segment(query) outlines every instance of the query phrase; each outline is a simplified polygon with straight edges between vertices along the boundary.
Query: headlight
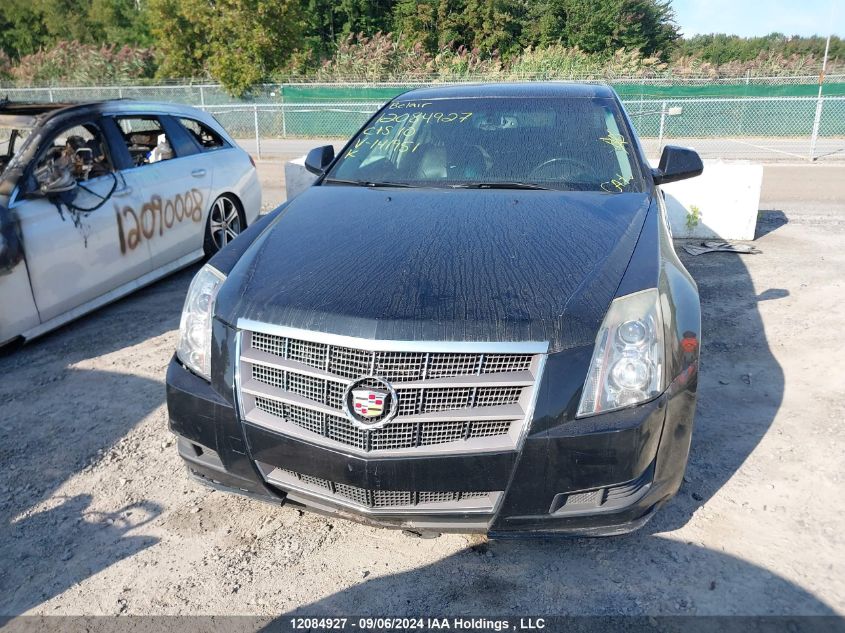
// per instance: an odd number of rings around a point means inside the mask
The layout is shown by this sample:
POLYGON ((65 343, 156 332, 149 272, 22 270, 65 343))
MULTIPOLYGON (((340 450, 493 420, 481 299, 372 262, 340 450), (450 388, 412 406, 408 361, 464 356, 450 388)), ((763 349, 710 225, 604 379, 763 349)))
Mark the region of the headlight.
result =
POLYGON ((657 289, 650 289, 618 298, 613 301, 598 333, 589 371, 584 386, 577 416, 581 417, 622 408, 649 400, 663 391, 665 351, 662 320, 657 289))
POLYGON ((212 326, 212 319, 217 292, 225 279, 224 275, 209 265, 205 265, 194 277, 190 285, 183 309, 180 325, 180 336, 176 354, 183 364, 196 373, 210 380, 210 361, 212 326))

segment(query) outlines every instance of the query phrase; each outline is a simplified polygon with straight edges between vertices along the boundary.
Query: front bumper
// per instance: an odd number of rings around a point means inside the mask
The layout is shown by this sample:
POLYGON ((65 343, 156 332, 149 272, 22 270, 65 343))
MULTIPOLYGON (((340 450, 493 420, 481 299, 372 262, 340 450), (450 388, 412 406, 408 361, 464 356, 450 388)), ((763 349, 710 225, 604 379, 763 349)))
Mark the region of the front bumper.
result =
MULTIPOLYGON (((219 384, 211 385, 172 360, 167 374, 167 396, 171 430, 179 436, 179 451, 192 474, 208 484, 278 504, 288 504, 373 525, 417 531, 454 532, 485 532, 497 537, 562 534, 595 536, 621 534, 641 527, 679 488, 687 460, 695 401, 694 384, 673 385, 661 397, 637 407, 581 420, 557 418, 554 392, 541 397, 526 440, 519 451, 412 457, 360 457, 342 453, 240 422, 228 376, 218 377, 219 384), (356 489, 386 491, 497 491, 492 508, 481 512, 470 508, 443 512, 419 507, 412 512, 376 510, 343 502, 306 485, 285 487, 267 475, 274 468, 356 489)), ((547 375, 554 380, 555 367, 547 367, 547 375)))

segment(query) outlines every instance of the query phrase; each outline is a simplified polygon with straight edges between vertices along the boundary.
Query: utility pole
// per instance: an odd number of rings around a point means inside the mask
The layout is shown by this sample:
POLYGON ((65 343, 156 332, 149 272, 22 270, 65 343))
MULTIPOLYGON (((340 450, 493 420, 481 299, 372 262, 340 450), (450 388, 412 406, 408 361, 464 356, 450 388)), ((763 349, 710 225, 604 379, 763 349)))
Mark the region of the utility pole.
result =
POLYGON ((828 57, 831 35, 829 34, 827 38, 823 61, 822 69, 819 78, 819 86, 816 109, 812 132, 809 159, 812 162, 815 158, 815 153, 822 112, 823 106, 823 84, 825 77, 826 66, 828 57))

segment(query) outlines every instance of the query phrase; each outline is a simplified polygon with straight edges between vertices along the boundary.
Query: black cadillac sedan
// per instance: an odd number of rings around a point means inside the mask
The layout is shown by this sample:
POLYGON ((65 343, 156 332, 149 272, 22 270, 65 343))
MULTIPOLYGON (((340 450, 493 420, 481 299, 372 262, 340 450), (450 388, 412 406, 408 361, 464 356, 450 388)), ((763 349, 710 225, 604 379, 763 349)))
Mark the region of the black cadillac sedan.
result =
POLYGON ((687 461, 695 407, 700 338, 700 308, 696 286, 674 252, 659 184, 701 174, 702 163, 693 150, 666 146, 658 169, 651 169, 615 92, 606 86, 536 83, 428 88, 404 93, 379 110, 337 155, 329 145, 309 152, 305 167, 318 175, 315 185, 260 220, 201 269, 192 282, 183 311, 179 345, 166 377, 170 425, 191 474, 207 483, 274 502, 415 532, 486 532, 497 536, 536 534, 616 535, 638 528, 679 489, 687 461))

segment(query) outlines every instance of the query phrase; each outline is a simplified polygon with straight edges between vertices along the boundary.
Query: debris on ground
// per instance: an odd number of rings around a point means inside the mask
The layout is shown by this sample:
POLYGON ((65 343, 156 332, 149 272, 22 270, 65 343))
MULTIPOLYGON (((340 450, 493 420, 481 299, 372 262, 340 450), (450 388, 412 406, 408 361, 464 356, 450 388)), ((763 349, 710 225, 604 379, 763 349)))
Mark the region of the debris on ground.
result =
POLYGON ((717 252, 728 252, 742 254, 759 254, 763 252, 754 245, 723 241, 704 241, 699 244, 684 244, 683 249, 689 254, 695 256, 708 253, 717 252))

